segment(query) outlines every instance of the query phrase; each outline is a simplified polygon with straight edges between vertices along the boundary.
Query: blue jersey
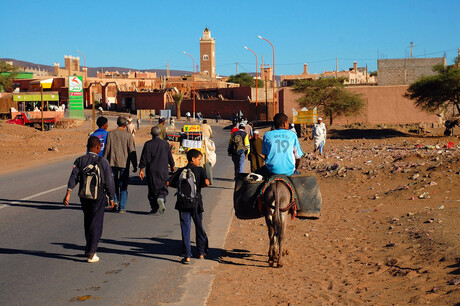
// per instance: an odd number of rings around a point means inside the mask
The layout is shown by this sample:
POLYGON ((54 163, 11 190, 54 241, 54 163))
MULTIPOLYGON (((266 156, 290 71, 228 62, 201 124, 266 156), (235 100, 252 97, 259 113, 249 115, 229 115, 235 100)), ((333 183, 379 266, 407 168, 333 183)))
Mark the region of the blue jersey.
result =
POLYGON ((262 154, 266 156, 266 166, 269 171, 274 174, 287 175, 293 175, 295 168, 295 160, 300 158, 303 154, 296 134, 289 130, 283 129, 279 129, 277 130, 269 131, 264 134, 263 143, 262 154))
POLYGON ((98 155, 102 157, 104 150, 106 140, 108 132, 102 128, 100 128, 94 132, 91 136, 95 136, 99 138, 101 142, 101 151, 98 155))

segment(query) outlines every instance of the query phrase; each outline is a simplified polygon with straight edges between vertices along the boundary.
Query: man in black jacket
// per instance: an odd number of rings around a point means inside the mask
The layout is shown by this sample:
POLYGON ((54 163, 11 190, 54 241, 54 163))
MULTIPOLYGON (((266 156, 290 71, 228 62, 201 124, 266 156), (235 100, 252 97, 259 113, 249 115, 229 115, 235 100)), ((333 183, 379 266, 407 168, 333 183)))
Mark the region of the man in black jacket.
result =
POLYGON ((169 173, 168 164, 173 172, 175 164, 172 156, 170 147, 168 142, 160 138, 161 132, 160 127, 156 126, 151 129, 152 140, 146 142, 143 149, 139 165, 140 170, 139 177, 143 180, 146 176, 148 185, 148 197, 151 208, 151 213, 154 214, 158 212, 162 214, 165 212, 165 201, 168 194, 168 190, 166 183, 169 177, 169 173), (144 168, 146 169, 144 174, 144 168))
POLYGON ((110 200, 110 208, 114 208, 114 202, 115 188, 113 176, 109 163, 105 158, 98 156, 101 150, 101 143, 98 137, 92 135, 88 140, 87 146, 88 154, 77 158, 74 163, 72 172, 69 179, 67 192, 63 201, 65 206, 69 206, 70 195, 73 188, 79 183, 82 189, 82 171, 89 165, 93 164, 99 167, 102 184, 97 191, 97 199, 88 199, 80 197, 81 206, 84 214, 84 223, 86 243, 85 254, 88 258, 87 261, 91 263, 98 262, 99 258, 96 253, 97 247, 102 234, 103 226, 104 209, 106 205, 107 195, 110 200))

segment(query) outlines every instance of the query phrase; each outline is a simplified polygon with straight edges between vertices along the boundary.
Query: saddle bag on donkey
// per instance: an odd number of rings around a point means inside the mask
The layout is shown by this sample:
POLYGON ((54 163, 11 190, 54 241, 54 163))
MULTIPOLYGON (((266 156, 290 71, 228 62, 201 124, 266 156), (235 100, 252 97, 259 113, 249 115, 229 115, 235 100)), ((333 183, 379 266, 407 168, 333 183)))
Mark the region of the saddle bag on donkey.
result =
MULTIPOLYGON (((295 175, 284 178, 290 181, 295 193, 294 197, 296 198, 297 211, 296 218, 302 218, 315 219, 319 218, 321 214, 322 200, 321 192, 314 176, 310 176, 305 174, 295 175)), ((234 198, 234 208, 236 217, 240 219, 255 219, 263 217, 258 205, 258 198, 267 181, 245 181, 245 177, 249 174, 245 173, 239 173, 235 181, 234 198)))
POLYGON ((248 173, 239 173, 236 178, 235 182, 234 197, 233 196, 234 204, 234 208, 236 217, 240 219, 255 219, 263 217, 263 215, 259 209, 257 200, 261 189, 264 183, 263 181, 246 181, 244 180, 248 173))
POLYGON ((292 175, 288 177, 294 187, 296 194, 298 203, 297 204, 297 218, 311 218, 315 219, 320 217, 320 215, 322 204, 322 198, 320 190, 315 177, 304 174, 298 175, 292 175))

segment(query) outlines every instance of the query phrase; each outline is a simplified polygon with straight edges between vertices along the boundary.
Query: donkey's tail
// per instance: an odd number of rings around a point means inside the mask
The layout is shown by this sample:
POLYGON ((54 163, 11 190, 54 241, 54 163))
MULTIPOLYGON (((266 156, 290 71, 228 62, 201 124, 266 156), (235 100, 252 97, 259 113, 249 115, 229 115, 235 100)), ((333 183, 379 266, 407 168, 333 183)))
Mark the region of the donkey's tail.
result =
POLYGON ((274 188, 275 186, 274 190, 273 188, 275 201, 274 220, 275 225, 274 223, 275 234, 278 238, 280 234, 282 229, 281 219, 280 210, 281 196, 279 191, 278 190, 278 184, 281 184, 281 182, 277 181, 274 182, 274 188))

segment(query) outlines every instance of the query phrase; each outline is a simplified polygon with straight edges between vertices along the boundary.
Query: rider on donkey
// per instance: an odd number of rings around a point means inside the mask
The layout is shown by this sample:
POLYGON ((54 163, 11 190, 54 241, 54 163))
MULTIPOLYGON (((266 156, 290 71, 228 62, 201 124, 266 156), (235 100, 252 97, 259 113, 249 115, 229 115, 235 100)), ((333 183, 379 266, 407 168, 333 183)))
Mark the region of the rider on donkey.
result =
POLYGON ((293 174, 300 174, 297 170, 300 163, 300 159, 304 154, 300 145, 296 134, 289 130, 289 124, 288 117, 283 113, 277 113, 274 117, 274 125, 275 129, 264 134, 263 141, 262 153, 266 158, 265 163, 267 164, 255 172, 260 174, 266 178, 269 178, 272 174, 289 176, 293 174))

